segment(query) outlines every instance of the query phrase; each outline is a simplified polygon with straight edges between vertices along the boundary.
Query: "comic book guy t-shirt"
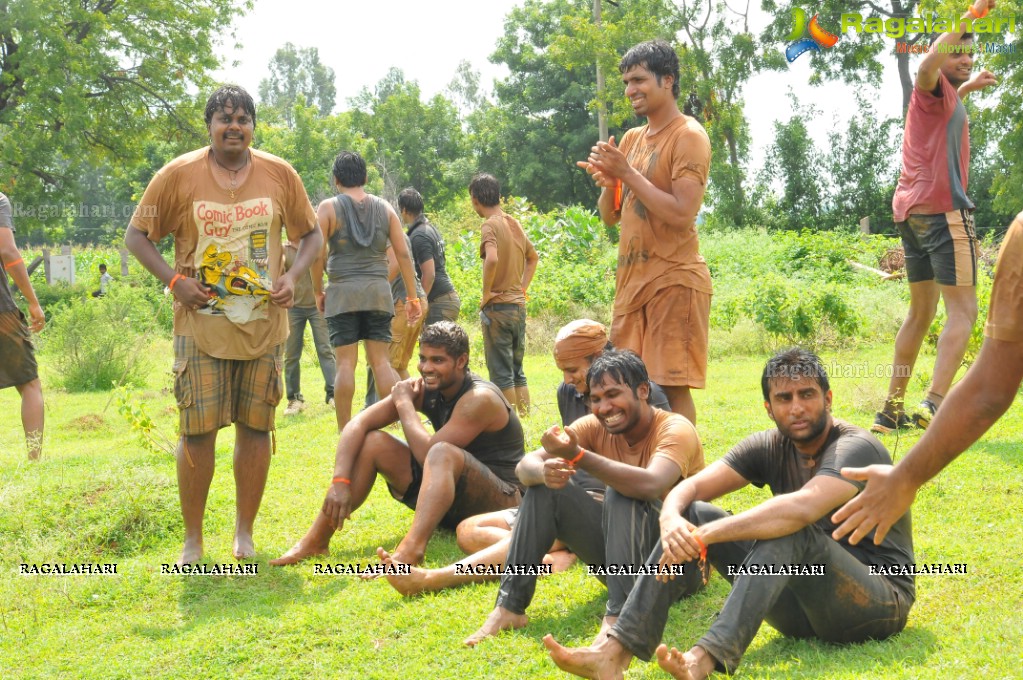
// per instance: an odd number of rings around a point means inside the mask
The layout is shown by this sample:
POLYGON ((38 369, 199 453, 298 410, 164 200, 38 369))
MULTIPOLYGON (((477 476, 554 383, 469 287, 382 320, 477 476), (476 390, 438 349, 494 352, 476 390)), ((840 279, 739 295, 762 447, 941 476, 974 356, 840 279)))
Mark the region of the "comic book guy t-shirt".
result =
POLYGON ((300 178, 289 163, 275 156, 250 149, 252 166, 246 180, 231 193, 218 184, 208 161, 210 146, 177 157, 158 172, 148 186, 131 221, 131 226, 145 232, 153 243, 173 233, 175 241, 175 272, 200 280, 211 292, 210 304, 196 312, 175 302, 174 315, 174 334, 193 337, 201 351, 222 359, 250 359, 259 357, 286 339, 288 330, 286 310, 268 299, 275 279, 282 274, 281 228, 285 226, 289 241, 296 242, 316 227, 316 218, 300 178))

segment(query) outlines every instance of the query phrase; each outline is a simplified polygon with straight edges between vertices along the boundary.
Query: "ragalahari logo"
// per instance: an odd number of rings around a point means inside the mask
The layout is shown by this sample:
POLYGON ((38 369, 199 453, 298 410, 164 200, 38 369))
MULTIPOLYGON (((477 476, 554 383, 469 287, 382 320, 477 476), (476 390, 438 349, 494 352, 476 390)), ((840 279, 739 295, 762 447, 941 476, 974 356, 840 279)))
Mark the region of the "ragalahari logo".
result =
POLYGON ((820 52, 822 48, 832 48, 838 41, 840 37, 820 27, 816 13, 807 24, 807 14, 802 8, 796 7, 792 9, 793 17, 793 30, 786 39, 790 43, 785 50, 786 59, 791 63, 804 53, 811 50, 820 52), (803 37, 805 32, 809 32, 809 37, 803 37))

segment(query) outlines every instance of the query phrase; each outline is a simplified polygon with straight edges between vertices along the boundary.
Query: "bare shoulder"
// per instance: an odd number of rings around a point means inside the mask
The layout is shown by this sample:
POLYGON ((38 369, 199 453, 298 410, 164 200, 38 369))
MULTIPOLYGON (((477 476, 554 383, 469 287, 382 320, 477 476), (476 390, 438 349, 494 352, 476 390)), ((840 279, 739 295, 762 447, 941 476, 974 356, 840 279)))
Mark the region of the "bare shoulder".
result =
POLYGON ((507 421, 508 408, 503 397, 489 387, 477 384, 466 394, 459 401, 452 415, 453 418, 458 417, 474 421, 480 424, 484 430, 503 427, 507 421))

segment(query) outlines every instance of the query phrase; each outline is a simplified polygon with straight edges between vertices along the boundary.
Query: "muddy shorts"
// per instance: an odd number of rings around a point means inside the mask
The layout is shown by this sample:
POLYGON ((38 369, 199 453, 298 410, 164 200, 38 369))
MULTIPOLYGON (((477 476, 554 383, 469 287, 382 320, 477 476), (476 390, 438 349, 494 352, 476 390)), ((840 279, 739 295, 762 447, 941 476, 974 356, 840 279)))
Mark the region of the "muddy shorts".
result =
MULTIPOLYGON (((463 451, 464 457, 463 471, 456 484, 454 501, 440 523, 443 527, 454 530, 462 520, 480 514, 517 507, 522 499, 519 487, 501 479, 492 471, 472 455, 463 451)), ((415 510, 423 478, 423 468, 410 452, 412 481, 403 495, 389 485, 389 489, 393 497, 411 509, 415 510)))
POLYGON ((391 329, 392 314, 388 312, 370 311, 358 311, 333 315, 326 318, 331 343, 334 348, 355 344, 362 340, 369 340, 390 343, 392 338, 391 329))
POLYGON ((34 353, 34 347, 31 332, 27 325, 24 314, 19 310, 0 312, 0 388, 23 385, 38 379, 38 368, 34 353))
POLYGON ((908 282, 913 283, 934 280, 937 284, 951 286, 976 286, 977 244, 972 215, 967 209, 942 214, 924 215, 910 214, 905 222, 898 222, 896 226, 901 236, 905 254, 905 262, 908 282))
POLYGON ((184 435, 197 435, 211 433, 236 421, 260 433, 274 430, 276 408, 282 397, 282 344, 275 347, 267 354, 251 360, 235 360, 215 358, 201 351, 190 336, 175 335, 174 340, 174 392, 180 413, 180 432, 184 435))
POLYGON ((706 382, 707 354, 711 295, 683 286, 672 286, 660 290, 642 307, 631 312, 614 316, 610 333, 610 340, 616 348, 632 350, 640 356, 647 368, 650 380, 664 387, 681 386, 703 388, 706 382))

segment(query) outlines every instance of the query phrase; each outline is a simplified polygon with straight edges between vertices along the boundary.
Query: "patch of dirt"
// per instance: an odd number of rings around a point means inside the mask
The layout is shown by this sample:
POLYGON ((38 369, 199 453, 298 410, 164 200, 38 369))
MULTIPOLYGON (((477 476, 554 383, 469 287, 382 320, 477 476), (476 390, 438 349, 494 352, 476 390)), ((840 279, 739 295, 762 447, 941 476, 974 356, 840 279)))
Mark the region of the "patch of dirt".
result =
POLYGON ((74 429, 84 431, 93 431, 98 430, 107 426, 105 419, 101 416, 96 414, 87 414, 74 419, 68 423, 68 426, 74 429))
POLYGON ((111 484, 101 484, 100 486, 84 494, 84 501, 89 505, 93 505, 98 502, 103 494, 113 488, 111 484))

